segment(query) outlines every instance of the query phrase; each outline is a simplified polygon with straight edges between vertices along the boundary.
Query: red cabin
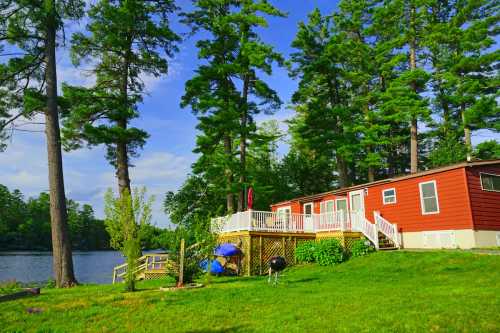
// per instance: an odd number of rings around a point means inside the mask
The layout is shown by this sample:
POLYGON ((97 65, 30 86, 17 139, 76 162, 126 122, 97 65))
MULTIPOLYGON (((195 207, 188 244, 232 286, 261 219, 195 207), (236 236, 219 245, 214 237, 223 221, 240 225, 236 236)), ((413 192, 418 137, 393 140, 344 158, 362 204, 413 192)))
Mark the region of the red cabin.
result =
POLYGON ((421 172, 405 176, 397 177, 330 191, 325 193, 301 197, 272 205, 272 211, 281 216, 303 214, 303 232, 318 232, 330 230, 334 224, 343 223, 348 228, 353 228, 354 221, 359 228, 371 229, 367 223, 377 226, 374 231, 384 233, 396 243, 397 247, 414 248, 472 248, 477 247, 500 246, 500 160, 463 163, 421 172))

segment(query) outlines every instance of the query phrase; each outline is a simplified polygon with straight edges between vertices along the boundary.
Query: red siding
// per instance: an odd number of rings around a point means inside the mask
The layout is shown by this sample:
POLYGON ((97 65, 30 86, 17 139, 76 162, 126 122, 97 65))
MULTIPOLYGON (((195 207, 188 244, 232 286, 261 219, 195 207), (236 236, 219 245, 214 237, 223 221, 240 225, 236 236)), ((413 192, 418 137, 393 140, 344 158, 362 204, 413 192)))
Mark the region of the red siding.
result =
POLYGON ((492 165, 490 166, 467 168, 466 172, 470 197, 470 203, 472 211, 472 215, 474 220, 474 229, 479 230, 500 230, 500 192, 484 191, 481 186, 480 179, 480 174, 481 172, 500 175, 500 165, 492 165))
POLYGON ((278 208, 283 207, 290 206, 291 208, 291 212, 294 213, 302 213, 302 209, 300 203, 296 201, 290 201, 292 202, 287 202, 271 206, 271 211, 275 212, 278 208))
POLYGON ((398 224, 400 231, 408 232, 412 231, 472 229, 472 225, 468 195, 467 196, 464 169, 460 168, 442 172, 393 182, 374 186, 368 188, 368 194, 365 198, 365 205, 366 217, 373 222, 373 212, 378 210, 389 222, 398 224), (439 213, 435 214, 423 215, 421 209, 419 183, 436 180, 436 185, 439 207, 439 213), (389 188, 396 188, 396 203, 383 205, 382 191, 389 188))

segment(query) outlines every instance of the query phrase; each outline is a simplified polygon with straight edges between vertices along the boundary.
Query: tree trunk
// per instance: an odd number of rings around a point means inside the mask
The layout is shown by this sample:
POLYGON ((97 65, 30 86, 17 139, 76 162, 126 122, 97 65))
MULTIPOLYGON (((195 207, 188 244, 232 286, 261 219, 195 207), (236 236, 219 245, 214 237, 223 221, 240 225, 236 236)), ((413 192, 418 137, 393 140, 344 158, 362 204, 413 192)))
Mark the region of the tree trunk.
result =
POLYGON ((73 266, 71 244, 68 230, 65 192, 64 183, 58 111, 57 96, 56 49, 56 17, 54 0, 45 0, 46 8, 50 11, 47 18, 46 31, 46 69, 45 73, 47 102, 47 108, 45 114, 48 161, 50 200, 51 232, 52 237, 53 259, 53 266, 55 281, 57 287, 69 287, 73 286, 77 283, 74 275, 73 266))
MULTIPOLYGON (((340 188, 347 187, 349 184, 349 176, 347 163, 344 158, 337 154, 336 158, 337 170, 339 179, 338 184, 340 188)), ((338 90, 338 82, 335 76, 331 77, 329 73, 328 76, 329 99, 330 103, 330 107, 333 109, 336 105, 340 104, 340 98, 338 90)), ((342 126, 340 118, 337 116, 333 125, 332 129, 336 135, 342 135, 342 126)))
MULTIPOLYGON (((233 176, 231 168, 227 165, 225 172, 228 186, 227 191, 226 197, 227 205, 227 213, 233 213, 234 211, 234 196, 232 192, 233 176)), ((224 137, 224 151, 229 160, 232 156, 232 145, 231 138, 229 134, 225 134, 224 137)))
POLYGON ((465 105, 461 103, 461 115, 464 131, 464 137, 467 153, 467 160, 471 159, 472 148, 471 137, 471 131, 466 121, 465 114, 465 105))
MULTIPOLYGON (((372 123, 370 119, 370 114, 369 103, 368 98, 366 102, 364 105, 363 110, 365 118, 365 121, 368 127, 372 127, 372 123)), ((369 165, 368 168, 367 172, 368 182, 373 182, 375 179, 374 173, 375 174, 373 166, 369 165)), ((368 144, 366 148, 367 150, 367 155, 370 155, 373 151, 374 150, 372 145, 368 144)), ((364 95, 368 97, 369 93, 368 86, 365 84, 363 88, 364 95)))
POLYGON ((348 167, 346 161, 341 157, 337 156, 337 169, 339 176, 339 187, 342 188, 349 186, 348 180, 349 178, 348 171, 348 167))
MULTIPOLYGON (((418 122, 416 116, 417 115, 413 115, 411 120, 410 131, 410 172, 414 173, 418 172, 418 122)), ((415 23, 416 9, 413 5, 410 10, 410 29, 412 34, 410 38, 410 60, 409 58, 410 68, 412 71, 416 69, 416 50, 417 46, 416 44, 415 27, 415 23)), ((417 89, 416 82, 412 82, 412 88, 417 94, 417 89)))
MULTIPOLYGON (((116 144, 116 174, 118 181, 118 185, 120 196, 126 191, 131 195, 131 189, 129 173, 129 167, 127 141, 125 137, 120 137, 116 144)), ((124 133, 127 128, 127 122, 126 115, 129 107, 128 96, 128 74, 130 62, 131 50, 130 51, 131 44, 129 40, 129 47, 126 52, 124 58, 121 87, 123 113, 122 118, 117 121, 117 125, 124 133)))
MULTIPOLYGON (((120 195, 126 191, 130 194, 131 193, 131 189, 129 173, 129 167, 128 156, 127 143, 122 141, 117 142, 116 149, 116 174, 118 181, 118 186, 120 195)), ((117 125, 125 131, 127 127, 127 124, 125 120, 120 120, 117 125)))
MULTIPOLYGON (((451 129, 450 122, 450 116, 449 105, 447 101, 445 99, 445 93, 442 88, 440 88, 439 97, 441 106, 443 110, 443 125, 442 125, 444 137, 448 137, 448 135, 450 132, 450 127, 451 129)), ((441 81, 439 84, 442 85, 441 81)))
POLYGON ((246 182, 246 141, 247 137, 246 133, 247 129, 248 111, 248 91, 249 87, 250 75, 246 74, 243 82, 242 101, 241 113, 240 122, 241 131, 240 138, 240 177, 239 181, 240 185, 240 189, 238 199, 238 211, 243 211, 245 208, 245 189, 244 185, 246 182))

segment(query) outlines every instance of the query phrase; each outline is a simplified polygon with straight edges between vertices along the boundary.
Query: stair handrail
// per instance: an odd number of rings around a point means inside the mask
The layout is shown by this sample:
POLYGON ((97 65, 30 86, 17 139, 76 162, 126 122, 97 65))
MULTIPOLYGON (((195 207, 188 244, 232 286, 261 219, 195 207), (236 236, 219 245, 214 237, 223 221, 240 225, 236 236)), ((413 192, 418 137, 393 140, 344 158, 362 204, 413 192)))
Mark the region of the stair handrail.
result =
MULTIPOLYGON (((166 259, 168 259, 168 254, 149 253, 142 256, 136 260, 136 264, 137 264, 136 268, 133 273, 137 274, 141 272, 149 270, 149 258, 153 257, 153 258, 157 257, 164 258, 166 264, 166 259)), ((123 278, 127 274, 128 268, 128 263, 123 263, 113 268, 113 284, 116 282, 117 278, 123 278)), ((162 263, 163 262, 160 258, 160 261, 158 262, 153 261, 153 270, 154 268, 154 264, 162 263)))
POLYGON ((380 215, 380 212, 376 211, 374 211, 374 219, 379 231, 381 232, 394 243, 395 247, 398 248, 400 247, 399 240, 399 234, 398 229, 396 224, 391 223, 380 215))
POLYGON ((361 232, 366 238, 372 242, 377 250, 379 249, 379 245, 377 225, 369 221, 365 216, 364 211, 351 211, 350 215, 351 229, 355 231, 361 232))

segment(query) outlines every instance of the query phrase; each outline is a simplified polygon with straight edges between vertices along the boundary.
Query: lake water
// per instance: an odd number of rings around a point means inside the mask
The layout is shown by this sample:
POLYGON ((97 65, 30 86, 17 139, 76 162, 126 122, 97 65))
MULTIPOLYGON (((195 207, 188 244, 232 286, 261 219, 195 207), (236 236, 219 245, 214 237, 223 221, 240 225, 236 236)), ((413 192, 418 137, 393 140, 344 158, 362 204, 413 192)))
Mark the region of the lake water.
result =
MULTIPOLYGON (((0 252, 0 281, 15 280, 21 282, 43 282, 52 278, 52 256, 51 252, 42 252, 21 251, 17 252, 0 252)), ((124 263, 124 258, 119 252, 113 251, 93 251, 85 252, 73 251, 73 261, 75 273, 78 282, 83 283, 88 283, 103 284, 112 283, 112 276, 113 268, 118 265, 124 263)))

